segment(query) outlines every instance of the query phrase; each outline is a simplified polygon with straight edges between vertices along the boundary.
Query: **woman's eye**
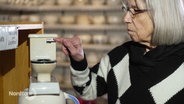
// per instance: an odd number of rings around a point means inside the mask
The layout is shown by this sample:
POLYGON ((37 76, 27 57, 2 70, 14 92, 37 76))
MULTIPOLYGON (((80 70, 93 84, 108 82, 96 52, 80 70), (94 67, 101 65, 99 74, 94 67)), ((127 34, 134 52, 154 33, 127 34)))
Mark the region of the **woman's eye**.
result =
POLYGON ((141 12, 142 11, 138 9, 134 9, 134 12, 137 13, 141 12))
POLYGON ((122 6, 122 11, 125 12, 127 11, 127 8, 124 6, 122 6))
POLYGON ((134 9, 134 13, 137 14, 142 13, 148 10, 145 9, 143 10, 138 9, 134 9))

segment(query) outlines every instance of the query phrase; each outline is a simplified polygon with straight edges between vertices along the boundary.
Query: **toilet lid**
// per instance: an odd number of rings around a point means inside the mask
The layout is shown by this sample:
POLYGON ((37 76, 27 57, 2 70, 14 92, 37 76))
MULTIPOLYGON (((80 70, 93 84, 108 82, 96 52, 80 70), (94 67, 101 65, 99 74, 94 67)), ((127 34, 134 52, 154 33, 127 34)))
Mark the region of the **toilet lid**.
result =
POLYGON ((41 64, 50 63, 55 63, 56 61, 57 60, 44 59, 40 59, 36 60, 32 60, 31 63, 37 63, 41 64))

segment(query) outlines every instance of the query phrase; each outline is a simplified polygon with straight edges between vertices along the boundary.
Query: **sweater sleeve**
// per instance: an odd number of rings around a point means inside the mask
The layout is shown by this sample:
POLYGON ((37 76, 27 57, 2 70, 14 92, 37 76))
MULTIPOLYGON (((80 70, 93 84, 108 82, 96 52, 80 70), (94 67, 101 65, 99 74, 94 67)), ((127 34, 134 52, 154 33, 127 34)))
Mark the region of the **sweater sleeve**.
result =
POLYGON ((123 57, 127 54, 127 48, 126 48, 129 43, 127 43, 117 47, 112 50, 101 59, 96 65, 91 68, 88 67, 86 58, 83 60, 79 62, 75 62, 74 60, 71 60, 71 77, 72 83, 74 88, 80 96, 82 98, 86 100, 93 100, 97 98, 99 96, 101 96, 107 93, 107 79, 109 82, 108 75, 109 73, 112 68, 113 67, 121 61, 123 57))
POLYGON ((71 78, 74 89, 76 90, 80 97, 86 100, 93 100, 97 98, 97 97, 102 95, 106 93, 107 92, 106 79, 107 74, 110 69, 109 59, 108 54, 101 59, 101 61, 91 68, 87 67, 87 62, 86 58, 80 62, 76 62, 73 60, 71 60, 71 78), (83 66, 86 65, 85 67, 83 66))

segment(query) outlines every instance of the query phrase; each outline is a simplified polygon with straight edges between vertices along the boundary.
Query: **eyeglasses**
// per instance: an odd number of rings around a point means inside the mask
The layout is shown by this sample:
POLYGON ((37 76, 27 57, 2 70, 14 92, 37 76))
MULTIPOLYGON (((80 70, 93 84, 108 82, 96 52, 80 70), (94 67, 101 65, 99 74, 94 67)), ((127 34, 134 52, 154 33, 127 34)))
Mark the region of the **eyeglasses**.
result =
POLYGON ((127 7, 128 6, 123 5, 122 7, 122 11, 126 13, 129 12, 132 18, 133 18, 138 14, 143 13, 147 11, 147 9, 139 9, 127 7))

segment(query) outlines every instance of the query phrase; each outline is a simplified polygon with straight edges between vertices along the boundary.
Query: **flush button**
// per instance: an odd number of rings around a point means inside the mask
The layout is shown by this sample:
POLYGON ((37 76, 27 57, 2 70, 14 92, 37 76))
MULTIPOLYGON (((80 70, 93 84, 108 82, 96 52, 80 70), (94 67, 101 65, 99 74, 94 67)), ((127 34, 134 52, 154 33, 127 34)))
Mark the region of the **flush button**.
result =
POLYGON ((54 42, 55 43, 54 39, 52 38, 50 38, 46 40, 46 43, 53 43, 54 42))

